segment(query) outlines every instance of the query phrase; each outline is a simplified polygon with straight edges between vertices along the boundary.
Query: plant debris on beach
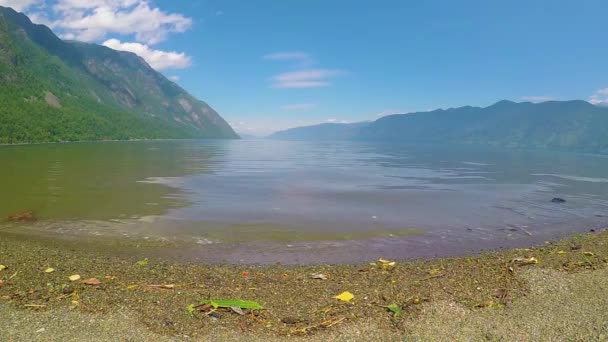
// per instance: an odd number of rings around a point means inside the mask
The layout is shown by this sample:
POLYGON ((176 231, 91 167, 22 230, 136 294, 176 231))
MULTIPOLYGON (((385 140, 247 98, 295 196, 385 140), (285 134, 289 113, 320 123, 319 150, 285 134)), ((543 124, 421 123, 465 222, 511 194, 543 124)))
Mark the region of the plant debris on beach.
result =
MULTIPOLYGON (((85 315, 112 316, 116 311, 127 310, 151 332, 160 336, 185 336, 203 338, 217 331, 252 336, 262 339, 307 335, 320 337, 355 332, 370 326, 388 336, 422 336, 423 330, 417 330, 417 324, 431 317, 438 330, 451 322, 436 321, 439 310, 451 309, 454 315, 478 315, 488 320, 508 319, 510 311, 534 297, 536 283, 529 280, 551 271, 556 278, 603 271, 608 261, 608 231, 578 236, 534 248, 514 249, 474 256, 397 262, 382 259, 363 265, 254 266, 250 265, 205 265, 183 264, 141 255, 130 257, 92 251, 86 244, 27 238, 14 234, 0 233, 0 260, 5 266, 0 266, 0 307, 7 306, 15 310, 29 310, 34 317, 49 310, 67 310, 85 315)), ((521 336, 532 336, 523 323, 514 321, 510 323, 519 326, 521 336)), ((585 292, 576 292, 570 300, 587 300, 585 292)), ((573 337, 585 336, 586 330, 577 335, 574 328, 573 337)), ((607 332, 598 326, 597 335, 607 332)), ((485 334, 490 334, 482 327, 477 328, 485 334)))

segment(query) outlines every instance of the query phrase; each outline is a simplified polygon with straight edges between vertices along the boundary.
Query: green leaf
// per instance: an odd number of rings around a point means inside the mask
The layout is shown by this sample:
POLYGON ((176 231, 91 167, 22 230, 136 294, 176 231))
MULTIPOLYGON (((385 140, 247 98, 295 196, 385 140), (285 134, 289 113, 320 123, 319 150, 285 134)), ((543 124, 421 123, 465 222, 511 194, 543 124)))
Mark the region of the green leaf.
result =
POLYGON ((258 303, 254 301, 230 300, 215 299, 213 300, 201 300, 199 304, 206 304, 210 305, 216 309, 222 307, 220 308, 225 308, 238 307, 242 309, 260 310, 264 308, 258 303))
POLYGON ((195 305, 193 304, 191 304, 187 306, 186 311, 189 315, 193 315, 195 309, 195 305))
POLYGON ((401 307, 396 304, 391 304, 386 307, 388 310, 394 313, 394 317, 397 317, 401 315, 402 311, 401 307))
POLYGON ((143 259, 145 260, 141 260, 137 262, 136 263, 137 266, 147 266, 148 264, 148 258, 143 259))

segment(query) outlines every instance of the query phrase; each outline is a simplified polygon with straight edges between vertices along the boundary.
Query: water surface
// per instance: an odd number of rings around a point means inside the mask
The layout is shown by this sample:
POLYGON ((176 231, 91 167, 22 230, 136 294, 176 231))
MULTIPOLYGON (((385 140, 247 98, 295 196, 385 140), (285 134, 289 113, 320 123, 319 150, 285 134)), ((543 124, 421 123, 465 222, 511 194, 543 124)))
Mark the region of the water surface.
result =
POLYGON ((210 261, 283 262, 356 262, 381 257, 400 258, 458 254, 489 248, 522 246, 605 225, 608 220, 608 157, 572 153, 505 151, 484 149, 353 142, 293 142, 266 140, 236 141, 169 141, 84 143, 0 147, 0 218, 21 211, 33 211, 39 221, 23 225, 4 223, 4 229, 32 229, 62 236, 83 234, 88 235, 179 242, 174 252, 188 258, 210 261), (553 196, 567 199, 563 204, 551 203, 553 196))

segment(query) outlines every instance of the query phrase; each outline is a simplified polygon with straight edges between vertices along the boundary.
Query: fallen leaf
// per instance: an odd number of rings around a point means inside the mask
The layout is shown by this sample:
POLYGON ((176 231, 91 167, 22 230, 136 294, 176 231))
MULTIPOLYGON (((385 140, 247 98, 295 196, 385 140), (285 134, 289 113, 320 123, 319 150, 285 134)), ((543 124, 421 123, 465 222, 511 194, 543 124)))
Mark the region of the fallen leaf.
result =
POLYGON ((81 279, 81 276, 76 274, 77 275, 71 275, 69 278, 69 280, 73 282, 73 281, 77 281, 81 279))
POLYGON ((584 252, 583 254, 587 256, 595 256, 595 254, 591 252, 584 252))
POLYGON ((149 261, 148 258, 146 258, 142 260, 136 262, 136 265, 139 266, 144 267, 142 266, 147 266, 149 261))
POLYGON ((242 274, 243 277, 249 277, 250 273, 247 271, 243 271, 242 274))
POLYGON ((51 273, 55 272, 55 269, 53 268, 48 268, 43 271, 46 273, 51 273))
POLYGON ((82 282, 86 285, 93 286, 97 286, 101 284, 101 282, 96 278, 90 278, 85 280, 82 282))
POLYGON ((254 301, 232 300, 219 300, 201 300, 200 303, 202 305, 207 305, 205 304, 211 305, 214 309, 221 308, 225 308, 238 307, 242 309, 260 310, 264 308, 258 303, 254 301))
POLYGON ((161 285, 147 285, 147 287, 159 289, 174 289, 175 287, 175 285, 173 284, 165 284, 161 285))
POLYGON ((380 268, 384 270, 392 268, 396 266, 396 262, 387 260, 380 258, 378 261, 380 268))
POLYGON ((432 276, 437 275, 441 272, 441 270, 437 268, 430 268, 432 269, 428 270, 428 274, 432 276))
POLYGON ((538 259, 537 259, 534 257, 525 258, 521 257, 519 257, 514 259, 511 261, 520 265, 527 265, 538 264, 538 259))
POLYGON ((127 288, 128 290, 132 290, 137 288, 140 286, 136 285, 128 285, 127 288))
POLYGON ((396 317, 400 316, 402 312, 402 308, 396 304, 392 304, 385 307, 390 311, 393 312, 394 316, 395 317, 396 317))
POLYGON ((348 302, 350 302, 354 297, 355 296, 351 293, 347 291, 344 292, 334 297, 332 297, 341 301, 348 302))
POLYGON ((311 278, 313 279, 326 280, 328 279, 327 275, 319 273, 313 273, 315 274, 311 274, 311 278))
POLYGON ((561 250, 557 252, 558 255, 562 255, 568 253, 566 251, 562 250, 561 250))
POLYGON ((193 314, 195 310, 195 305, 193 304, 189 304, 186 309, 186 311, 189 315, 193 315, 193 314))
POLYGON ((477 305, 476 306, 476 307, 481 308, 489 308, 493 307, 496 303, 493 301, 486 301, 481 303, 477 305))
POLYGON ((0 271, 2 271, 8 268, 8 267, 4 265, 0 265, 0 271))
POLYGON ((107 280, 115 280, 117 277, 116 276, 106 275, 104 278, 107 280))

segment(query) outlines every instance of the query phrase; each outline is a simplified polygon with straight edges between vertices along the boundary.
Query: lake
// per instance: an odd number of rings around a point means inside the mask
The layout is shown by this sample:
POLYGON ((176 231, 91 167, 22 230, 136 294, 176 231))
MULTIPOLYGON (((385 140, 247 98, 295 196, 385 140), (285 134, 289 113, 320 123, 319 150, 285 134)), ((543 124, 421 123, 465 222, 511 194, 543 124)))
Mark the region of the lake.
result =
POLYGON ((238 141, 143 141, 0 146, 0 219, 19 212, 32 211, 37 218, 37 222, 21 223, 2 222, 0 229, 26 231, 58 237, 94 237, 166 242, 163 253, 197 261, 263 263, 311 263, 362 262, 380 257, 400 259, 464 254, 489 249, 538 244, 570 234, 608 226, 608 157, 573 153, 493 150, 481 148, 424 146, 357 142, 299 142, 268 140, 242 140, 238 141), (566 203, 552 203, 554 196, 565 199, 566 203))

